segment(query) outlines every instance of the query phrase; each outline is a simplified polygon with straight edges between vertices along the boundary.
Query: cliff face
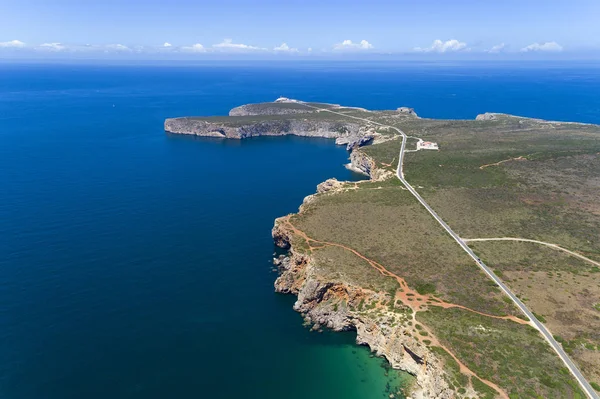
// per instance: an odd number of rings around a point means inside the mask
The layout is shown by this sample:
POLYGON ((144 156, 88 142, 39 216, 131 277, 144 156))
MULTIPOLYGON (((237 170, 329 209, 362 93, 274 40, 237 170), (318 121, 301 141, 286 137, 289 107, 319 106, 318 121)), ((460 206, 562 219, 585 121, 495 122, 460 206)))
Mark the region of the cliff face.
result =
POLYGON ((431 353, 426 353, 424 359, 415 356, 415 352, 423 355, 423 346, 416 347, 417 341, 410 336, 404 334, 404 329, 393 321, 398 314, 388 311, 380 312, 377 317, 352 310, 359 308, 362 302, 383 309, 387 308, 383 305, 388 299, 387 294, 368 290, 336 281, 329 281, 321 275, 310 256, 296 252, 293 247, 289 247, 290 238, 277 219, 273 231, 273 236, 279 245, 290 248, 288 255, 275 259, 274 263, 278 266, 280 274, 275 283, 276 292, 298 295, 293 309, 304 315, 307 322, 313 323, 313 328, 327 327, 335 331, 357 331, 357 345, 367 345, 378 356, 385 357, 393 368, 408 372, 416 377, 416 384, 410 394, 412 398, 426 398, 449 399, 454 397, 454 393, 449 387, 444 377, 443 364, 431 353))
POLYGON ((215 118, 182 117, 166 119, 164 123, 164 131, 174 134, 183 134, 207 137, 235 139, 241 139, 262 136, 273 136, 292 135, 310 137, 319 137, 335 139, 337 145, 345 145, 349 151, 355 148, 370 144, 378 143, 395 138, 390 135, 383 135, 377 132, 373 126, 369 127, 365 123, 349 120, 340 120, 334 114, 330 114, 331 118, 325 118, 315 110, 297 103, 267 103, 249 104, 234 108, 229 113, 229 117, 215 118))
POLYGON ((216 137, 235 139, 240 139, 261 136, 270 136, 293 135, 311 137, 338 138, 345 137, 349 138, 361 136, 359 124, 345 123, 325 120, 321 121, 314 120, 294 119, 267 120, 245 123, 228 123, 210 122, 203 119, 185 118, 173 118, 165 120, 165 131, 177 134, 187 134, 199 136, 216 137))
MULTIPOLYGON (((397 311, 391 310, 384 304, 390 300, 389 293, 372 291, 340 281, 332 281, 328 277, 321 275, 314 259, 309 255, 296 250, 291 245, 293 233, 288 230, 283 223, 284 218, 278 218, 271 233, 277 246, 290 250, 287 255, 274 259, 274 263, 278 267, 280 274, 275 283, 276 292, 298 295, 293 309, 304 315, 306 321, 312 323, 314 328, 326 327, 336 331, 357 331, 357 344, 366 345, 379 356, 385 357, 393 368, 408 372, 416 377, 416 385, 411 393, 411 398, 428 398, 447 399, 455 397, 444 377, 443 364, 434 353, 419 345, 417 340, 406 334, 406 324, 415 322, 410 315, 398 315, 397 311), (356 310, 362 308, 364 303, 371 308, 376 308, 377 312, 366 312, 356 310)), ((371 175, 378 179, 385 178, 386 174, 376 168, 373 161, 358 150, 352 152, 353 167, 371 175)), ((300 208, 300 212, 319 194, 328 195, 341 188, 342 184, 336 180, 331 179, 319 185, 318 194, 308 196, 300 208)))
POLYGON ((393 176, 393 173, 388 170, 377 168, 376 164, 373 159, 369 157, 363 152, 358 149, 355 150, 350 153, 350 161, 349 168, 355 171, 369 176, 371 180, 376 181, 384 180, 393 176))

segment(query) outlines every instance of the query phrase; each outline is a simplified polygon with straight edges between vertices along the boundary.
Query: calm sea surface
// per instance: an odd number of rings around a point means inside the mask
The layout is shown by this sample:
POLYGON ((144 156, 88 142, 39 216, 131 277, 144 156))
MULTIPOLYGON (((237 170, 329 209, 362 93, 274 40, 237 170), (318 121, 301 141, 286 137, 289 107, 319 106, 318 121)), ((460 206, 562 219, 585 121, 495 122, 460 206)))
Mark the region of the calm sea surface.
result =
POLYGON ((353 333, 312 333, 302 327, 302 318, 291 309, 295 298, 274 294, 271 260, 274 249, 269 233, 275 217, 296 211, 303 198, 326 178, 360 179, 342 167, 348 154, 328 140, 293 138, 259 138, 240 142, 167 136, 162 130, 165 117, 188 115, 222 115, 235 106, 284 96, 380 109, 410 106, 425 117, 470 118, 488 110, 551 119, 600 123, 600 70, 597 65, 553 64, 472 64, 358 64, 309 63, 180 66, 0 65, 0 397, 8 399, 205 398, 334 398, 357 399, 383 398, 403 384, 407 376, 385 370, 383 362, 354 344, 353 333))

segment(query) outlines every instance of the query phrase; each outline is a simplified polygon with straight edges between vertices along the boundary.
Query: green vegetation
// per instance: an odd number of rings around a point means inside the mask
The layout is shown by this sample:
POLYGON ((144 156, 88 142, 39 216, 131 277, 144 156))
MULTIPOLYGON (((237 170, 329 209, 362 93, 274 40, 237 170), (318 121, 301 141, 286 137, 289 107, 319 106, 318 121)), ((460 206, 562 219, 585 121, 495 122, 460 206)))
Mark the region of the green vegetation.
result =
POLYGON ((489 241, 485 242, 471 242, 470 246, 488 265, 493 266, 496 270, 504 275, 508 272, 521 271, 542 271, 552 276, 556 273, 559 278, 558 273, 566 272, 571 273, 584 273, 591 272, 593 268, 591 264, 568 254, 557 250, 534 243, 510 241, 489 241))
MULTIPOLYGON (((500 293, 489 279, 438 225, 407 191, 399 188, 393 179, 385 182, 362 183, 359 189, 318 196, 299 214, 292 217, 292 223, 313 239, 344 245, 377 262, 406 280, 409 285, 423 294, 434 293, 442 299, 491 314, 503 315, 519 313, 513 305, 504 301, 500 293)), ((377 283, 381 291, 389 291, 382 275, 352 273, 352 282, 357 285, 374 288, 377 283)), ((347 253, 343 258, 331 262, 331 269, 340 275, 348 273, 339 267, 341 259, 348 259, 347 253)))
POLYGON ((534 312, 532 312, 534 315, 540 322, 544 323, 548 322, 547 321, 544 316, 541 315, 534 312))
POLYGON ((419 294, 424 295, 430 294, 434 294, 435 292, 435 284, 430 282, 419 282, 415 284, 415 288, 419 294))
POLYGON ((564 349, 578 365, 584 375, 590 379, 600 378, 600 355, 589 353, 600 345, 600 318, 598 314, 600 301, 600 276, 592 271, 593 267, 590 263, 560 251, 536 244, 517 242, 473 242, 473 250, 486 259, 488 265, 502 271, 506 282, 517 295, 528 298, 527 304, 539 320, 544 323, 556 334, 555 339, 562 344, 564 349))
POLYGON ((443 361, 445 366, 445 369, 448 379, 447 381, 451 388, 458 389, 463 388, 468 386, 469 382, 469 378, 465 375, 460 372, 460 367, 458 363, 442 348, 435 346, 431 346, 433 347, 429 347, 430 351, 443 361))
MULTIPOLYGON (((443 309, 433 305, 443 300, 489 315, 524 317, 512 303, 447 234, 396 178, 384 181, 363 182, 342 191, 318 195, 290 220, 293 225, 315 240, 330 243, 326 245, 313 244, 312 257, 321 277, 327 281, 353 285, 385 294, 382 303, 360 301, 355 307, 362 315, 388 311, 396 317, 405 317, 411 311, 393 298, 401 291, 395 278, 383 274, 353 251, 379 264, 400 278, 421 295, 430 295, 428 311, 417 313, 416 335, 427 336, 426 329, 478 376, 470 380, 462 374, 457 363, 444 349, 430 346, 434 338, 421 341, 445 363, 450 386, 457 392, 465 394, 470 386, 482 397, 495 397, 496 392, 478 378, 488 380, 503 388, 511 398, 584 398, 577 384, 536 330, 509 320, 495 319, 457 308, 443 309)), ((393 111, 371 112, 349 108, 336 108, 336 112, 394 126, 409 134, 407 149, 414 149, 416 137, 439 143, 440 151, 407 152, 404 163, 405 176, 439 215, 463 238, 518 237, 553 243, 600 262, 600 180, 600 130, 598 126, 546 122, 502 115, 483 121, 420 119, 393 111)), ((600 379, 600 315, 600 268, 570 255, 538 244, 519 242, 469 242, 470 246, 549 328, 590 380, 600 379)), ((267 123, 275 130, 300 121, 327 121, 329 130, 341 132, 368 123, 323 111, 311 113, 201 119, 233 126, 267 123)), ((400 138, 360 149, 380 168, 395 170, 401 145, 400 138)), ((295 250, 308 253, 310 249, 304 239, 294 237, 292 244, 295 250)), ((371 125, 381 134, 397 134, 393 130, 371 125)), ((300 110, 297 105, 281 105, 283 112, 300 110)), ((406 294, 408 301, 416 304, 418 296, 406 294)))
POLYGON ((573 381, 570 375, 561 373, 562 363, 537 331, 530 326, 517 324, 513 321, 494 319, 460 309, 449 309, 431 308, 428 312, 417 313, 417 320, 430 327, 441 342, 445 345, 474 372, 481 378, 491 381, 513 393, 526 397, 532 397, 530 391, 547 398, 556 397, 572 397, 576 394, 583 395, 576 386, 569 384, 573 381))
MULTIPOLYGON (((535 120, 500 115, 496 121, 399 120, 394 124, 408 134, 439 143, 440 151, 423 151, 406 154, 404 168, 406 177, 443 219, 463 238, 492 237, 516 237, 533 239, 556 244, 600 262, 600 208, 597 201, 600 196, 600 130, 599 126, 539 122, 535 120)), ((600 344, 600 319, 596 311, 600 310, 600 283, 598 267, 562 252, 533 243, 505 242, 470 242, 472 248, 548 326, 552 330, 565 337, 563 344, 587 378, 600 379, 600 356, 589 353, 600 344)), ((398 143, 382 143, 365 151, 376 159, 389 159, 391 153, 398 150, 398 143)))
POLYGON ((472 378, 472 384, 475 391, 479 393, 481 398, 486 399, 492 399, 496 398, 497 392, 493 389, 484 383, 479 379, 479 378, 476 377, 472 378))
MULTIPOLYGON (((425 186, 421 193, 431 206, 463 237, 521 237, 553 243, 572 250, 576 250, 593 259, 600 260, 600 241, 596 239, 600 230, 600 215, 596 199, 600 196, 600 186, 595 182, 596 176, 600 175, 600 157, 596 155, 579 155, 541 161, 515 161, 480 169, 474 165, 471 172, 483 178, 484 184, 475 183, 475 178, 467 178, 469 185, 458 182, 441 187, 425 186)), ((424 167, 416 162, 413 169, 420 170, 424 167)), ((444 170, 439 166, 444 161, 436 161, 437 169, 444 170)), ((480 160, 477 165, 484 165, 486 160, 480 160)), ((450 174, 456 179, 456 170, 450 174)), ((405 168, 409 180, 408 172, 413 168, 405 168)))
MULTIPOLYGON (((314 262, 318 265, 319 271, 329 282, 339 282, 376 291, 390 292, 398 288, 398 283, 394 280, 383 276, 365 261, 352 253, 342 248, 331 246, 325 246, 314 251, 313 256, 314 262), (339 268, 340 261, 344 263, 344 269, 339 268)), ((375 307, 376 303, 363 303, 358 307, 369 309, 375 307)))
POLYGON ((291 121, 302 120, 337 122, 341 124, 347 124, 349 123, 349 119, 343 116, 327 112, 314 113, 266 115, 227 116, 190 117, 186 118, 192 121, 204 121, 214 123, 218 123, 233 127, 246 125, 259 124, 267 122, 279 122, 283 123, 291 121))

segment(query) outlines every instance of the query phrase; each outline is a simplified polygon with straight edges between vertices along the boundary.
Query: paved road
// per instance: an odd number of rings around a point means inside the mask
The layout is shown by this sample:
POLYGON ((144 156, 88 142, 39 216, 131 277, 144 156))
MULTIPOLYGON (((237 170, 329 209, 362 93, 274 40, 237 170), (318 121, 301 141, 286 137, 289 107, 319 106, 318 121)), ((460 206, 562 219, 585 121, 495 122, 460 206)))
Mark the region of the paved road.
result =
POLYGON ((475 260, 478 265, 502 290, 530 320, 535 328, 537 328, 565 364, 589 398, 594 399, 600 399, 598 395, 581 373, 580 371, 564 351, 561 345, 556 341, 548 330, 533 314, 513 292, 490 270, 488 266, 483 263, 467 245, 437 214, 405 179, 403 172, 403 160, 406 141, 406 135, 398 129, 395 129, 403 135, 403 139, 397 171, 397 176, 404 185, 463 249, 470 256, 475 260))
POLYGON ((396 174, 398 178, 411 193, 427 210, 435 219, 477 264, 501 289, 530 320, 533 326, 538 329, 546 340, 558 355, 576 379, 582 389, 590 399, 600 399, 599 395, 595 391, 581 373, 580 371, 565 352, 560 344, 556 341, 548 330, 533 314, 523 303, 491 270, 488 266, 483 263, 460 237, 449 227, 425 201, 415 189, 405 180, 403 170, 403 163, 407 139, 407 135, 398 128, 371 121, 369 119, 357 117, 338 112, 309 105, 303 102, 300 102, 308 107, 340 115, 346 117, 361 120, 379 126, 395 130, 402 136, 402 141, 396 174))

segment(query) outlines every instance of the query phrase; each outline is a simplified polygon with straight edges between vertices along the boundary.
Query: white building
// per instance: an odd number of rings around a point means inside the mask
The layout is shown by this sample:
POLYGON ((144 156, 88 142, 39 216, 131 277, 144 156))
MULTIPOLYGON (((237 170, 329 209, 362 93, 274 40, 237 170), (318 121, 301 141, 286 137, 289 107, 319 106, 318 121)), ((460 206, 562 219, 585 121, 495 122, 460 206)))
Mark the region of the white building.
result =
POLYGON ((433 142, 423 141, 422 139, 418 139, 420 140, 417 143, 417 150, 427 149, 428 150, 439 150, 438 145, 438 144, 433 142))
POLYGON ((274 101, 278 103, 284 102, 282 103, 289 103, 289 102, 293 103, 298 102, 297 100, 286 98, 288 97, 280 97, 274 101))

